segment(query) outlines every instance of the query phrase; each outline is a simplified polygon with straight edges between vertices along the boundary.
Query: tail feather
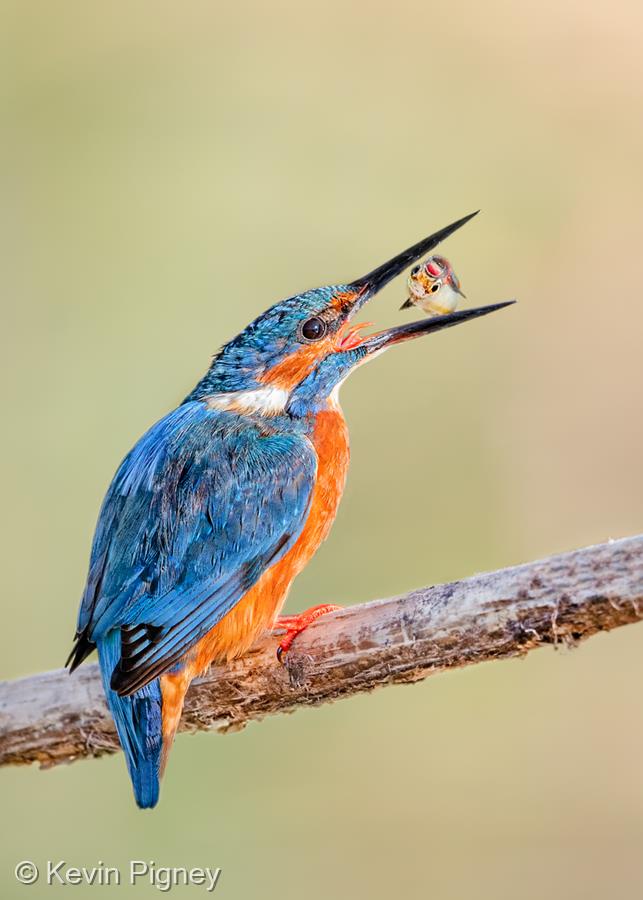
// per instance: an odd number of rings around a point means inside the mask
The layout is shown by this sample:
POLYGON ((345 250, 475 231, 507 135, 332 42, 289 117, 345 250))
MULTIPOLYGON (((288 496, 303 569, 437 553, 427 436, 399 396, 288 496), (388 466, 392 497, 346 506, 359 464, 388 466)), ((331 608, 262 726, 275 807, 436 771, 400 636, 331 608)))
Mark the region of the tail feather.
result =
POLYGON ((117 631, 109 633, 98 642, 99 659, 105 693, 123 749, 137 804, 142 808, 150 808, 155 806, 159 799, 160 771, 163 739, 162 728, 162 699, 160 683, 158 678, 129 696, 122 697, 110 688, 112 674, 120 656, 120 636, 117 631))
POLYGON ((95 645, 87 636, 85 632, 81 632, 76 635, 74 644, 65 664, 65 666, 70 668, 71 675, 79 665, 96 649, 95 645))

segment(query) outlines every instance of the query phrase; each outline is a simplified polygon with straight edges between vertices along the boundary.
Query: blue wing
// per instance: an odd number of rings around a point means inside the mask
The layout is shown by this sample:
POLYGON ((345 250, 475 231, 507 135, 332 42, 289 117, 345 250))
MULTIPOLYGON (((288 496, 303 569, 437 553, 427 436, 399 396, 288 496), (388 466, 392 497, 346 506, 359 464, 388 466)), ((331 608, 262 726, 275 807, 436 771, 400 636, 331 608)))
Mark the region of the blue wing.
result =
POLYGON ((80 609, 75 666, 109 630, 121 629, 121 658, 112 675, 112 688, 122 695, 130 694, 167 671, 243 597, 265 570, 287 552, 299 536, 306 520, 318 463, 311 442, 302 434, 280 432, 276 425, 209 409, 199 402, 189 402, 175 410, 150 429, 121 464, 103 503, 94 540, 87 584, 80 609))

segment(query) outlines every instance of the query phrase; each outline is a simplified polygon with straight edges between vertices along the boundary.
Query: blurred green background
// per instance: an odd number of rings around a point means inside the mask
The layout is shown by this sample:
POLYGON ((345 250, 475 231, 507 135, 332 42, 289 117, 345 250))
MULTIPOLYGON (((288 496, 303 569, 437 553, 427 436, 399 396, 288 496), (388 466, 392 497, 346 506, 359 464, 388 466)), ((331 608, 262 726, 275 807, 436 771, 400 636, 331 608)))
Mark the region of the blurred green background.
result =
MULTIPOLYGON (((12 678, 61 665, 69 649, 98 506, 117 463, 143 430, 186 395, 218 347, 273 301, 309 287, 356 277, 420 237, 479 206, 484 212, 444 246, 474 305, 517 296, 521 303, 510 311, 392 352, 351 379, 341 397, 351 431, 352 463, 346 495, 330 539, 295 586, 288 610, 328 601, 349 604, 641 531, 643 269, 640 248, 643 200, 643 13, 639 2, 355 2, 21 3, 3 2, 1 62, 2 328, 3 605, 0 676, 12 678)), ((217 896, 283 898, 633 898, 643 892, 643 711, 643 626, 596 638, 576 652, 541 651, 522 661, 491 664, 252 726, 238 735, 179 737, 156 812, 136 811, 121 756, 50 771, 3 769, 0 895, 19 897, 12 869, 21 858, 123 866, 132 856, 166 865, 222 866, 217 896)), ((379 325, 401 321, 401 279, 371 305, 379 325)), ((41 883, 27 890, 33 899, 51 895, 41 883)))

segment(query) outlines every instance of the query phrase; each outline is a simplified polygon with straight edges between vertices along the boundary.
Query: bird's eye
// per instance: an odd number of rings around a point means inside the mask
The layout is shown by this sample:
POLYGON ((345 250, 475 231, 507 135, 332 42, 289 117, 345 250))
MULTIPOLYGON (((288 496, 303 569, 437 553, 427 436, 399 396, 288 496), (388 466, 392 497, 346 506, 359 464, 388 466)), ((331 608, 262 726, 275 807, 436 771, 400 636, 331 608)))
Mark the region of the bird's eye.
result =
POLYGON ((431 292, 434 293, 438 291, 440 287, 440 284, 436 282, 431 287, 431 292))
POLYGON ((418 275, 421 269, 421 265, 416 265, 416 266, 412 268, 410 274, 414 277, 418 275))
POLYGON ((304 339, 312 342, 317 341, 324 337, 327 330, 327 326, 325 321, 319 317, 312 317, 303 323, 301 329, 301 333, 304 339))

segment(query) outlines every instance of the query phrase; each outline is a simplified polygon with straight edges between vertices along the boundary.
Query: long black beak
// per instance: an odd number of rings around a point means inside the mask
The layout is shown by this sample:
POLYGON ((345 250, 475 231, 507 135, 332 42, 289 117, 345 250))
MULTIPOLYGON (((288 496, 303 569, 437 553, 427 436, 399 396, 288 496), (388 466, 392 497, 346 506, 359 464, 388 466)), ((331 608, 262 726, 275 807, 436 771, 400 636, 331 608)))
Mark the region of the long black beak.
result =
POLYGON ((403 342, 425 334, 445 329, 475 318, 481 317, 514 304, 515 300, 507 301, 472 309, 458 311, 451 314, 433 317, 413 322, 379 332, 364 339, 359 345, 360 349, 365 348, 369 354, 377 353, 395 344, 403 342))
POLYGON ((432 251, 435 247, 478 214, 479 210, 445 227, 410 247, 364 276, 351 283, 350 288, 360 295, 351 313, 351 315, 382 288, 414 262, 432 251))

